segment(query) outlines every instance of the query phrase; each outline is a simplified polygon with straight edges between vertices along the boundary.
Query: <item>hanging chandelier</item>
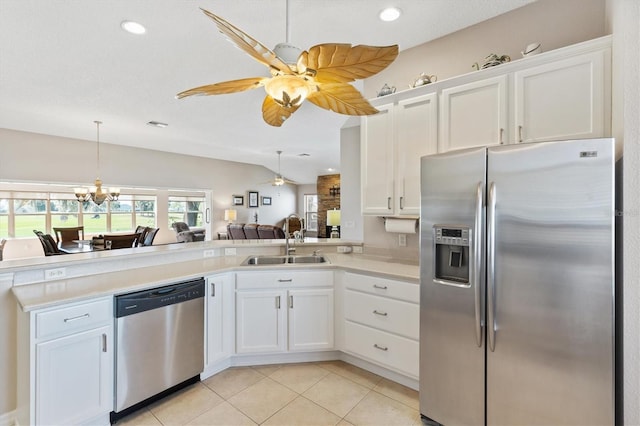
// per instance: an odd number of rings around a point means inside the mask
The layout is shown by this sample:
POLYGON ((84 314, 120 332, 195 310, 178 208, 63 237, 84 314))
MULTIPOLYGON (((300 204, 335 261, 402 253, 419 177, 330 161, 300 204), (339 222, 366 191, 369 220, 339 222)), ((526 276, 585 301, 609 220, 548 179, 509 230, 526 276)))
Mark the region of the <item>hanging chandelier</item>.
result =
POLYGON ((120 194, 120 188, 105 188, 103 191, 102 182, 99 176, 100 174, 100 146, 99 129, 102 122, 97 120, 93 122, 97 125, 97 173, 98 177, 95 178, 94 186, 88 187, 82 187, 74 188, 75 195, 78 201, 81 202, 93 201, 97 205, 101 205, 105 200, 110 201, 117 201, 120 194))

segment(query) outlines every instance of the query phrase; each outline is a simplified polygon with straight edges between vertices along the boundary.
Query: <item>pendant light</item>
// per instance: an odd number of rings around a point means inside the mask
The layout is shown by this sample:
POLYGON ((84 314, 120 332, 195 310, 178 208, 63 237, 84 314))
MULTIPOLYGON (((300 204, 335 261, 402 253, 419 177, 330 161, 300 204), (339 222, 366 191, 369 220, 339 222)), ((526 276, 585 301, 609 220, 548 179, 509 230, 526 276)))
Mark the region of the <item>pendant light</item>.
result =
POLYGON ((105 188, 103 191, 102 182, 100 178, 100 142, 99 131, 102 121, 94 121, 97 128, 97 173, 98 177, 95 178, 94 186, 88 188, 86 187, 82 187, 74 188, 75 196, 79 202, 87 202, 91 200, 97 205, 101 205, 105 200, 110 201, 117 201, 120 194, 120 188, 105 188))

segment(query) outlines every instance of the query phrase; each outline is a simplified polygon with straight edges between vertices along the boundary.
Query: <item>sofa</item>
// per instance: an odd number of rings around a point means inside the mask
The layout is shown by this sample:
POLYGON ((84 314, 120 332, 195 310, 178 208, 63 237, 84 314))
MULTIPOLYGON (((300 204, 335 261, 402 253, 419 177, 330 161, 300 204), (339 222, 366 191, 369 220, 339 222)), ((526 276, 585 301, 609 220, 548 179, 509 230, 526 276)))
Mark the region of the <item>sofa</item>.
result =
POLYGON ((254 223, 247 224, 241 223, 231 223, 227 225, 227 234, 229 239, 239 240, 240 239, 284 239, 285 235, 283 229, 280 227, 272 225, 262 225, 254 223))

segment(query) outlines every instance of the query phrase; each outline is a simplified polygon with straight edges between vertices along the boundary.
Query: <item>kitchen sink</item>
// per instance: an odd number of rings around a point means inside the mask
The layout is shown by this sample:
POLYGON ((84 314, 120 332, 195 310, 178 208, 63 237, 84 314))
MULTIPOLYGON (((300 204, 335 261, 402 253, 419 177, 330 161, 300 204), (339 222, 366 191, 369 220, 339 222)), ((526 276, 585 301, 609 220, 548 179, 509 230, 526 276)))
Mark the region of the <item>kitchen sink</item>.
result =
POLYGON ((317 264, 330 263, 326 257, 318 255, 294 255, 290 256, 270 255, 261 255, 257 256, 251 256, 243 261, 242 265, 271 265, 294 264, 317 264))

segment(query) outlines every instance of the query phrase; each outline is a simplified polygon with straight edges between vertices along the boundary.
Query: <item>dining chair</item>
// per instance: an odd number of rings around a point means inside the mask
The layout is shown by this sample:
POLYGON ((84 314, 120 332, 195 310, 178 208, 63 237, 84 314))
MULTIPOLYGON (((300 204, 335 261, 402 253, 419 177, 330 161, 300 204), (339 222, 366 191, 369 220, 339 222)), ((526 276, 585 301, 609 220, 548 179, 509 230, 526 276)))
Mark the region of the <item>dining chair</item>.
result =
POLYGON ((77 227, 54 227, 53 230, 55 234, 57 243, 70 241, 77 240, 84 240, 84 226, 79 226, 77 227))
POLYGON ((42 232, 37 230, 33 230, 40 242, 43 248, 45 256, 61 255, 62 254, 59 250, 56 242, 50 234, 45 234, 42 232))
POLYGON ((151 230, 151 228, 144 226, 138 225, 136 228, 135 232, 138 236, 136 243, 136 246, 140 246, 144 245, 145 237, 147 233, 151 230))
POLYGON ((3 259, 3 250, 7 241, 6 239, 1 239, 0 242, 0 261, 4 260, 3 259))
POLYGON ((112 249, 133 248, 138 238, 138 234, 133 233, 131 234, 117 234, 109 235, 105 234, 104 237, 105 244, 105 248, 108 248, 110 243, 110 248, 112 249))
POLYGON ((153 241, 155 237, 159 230, 159 228, 147 228, 147 230, 144 234, 142 240, 138 240, 138 246, 149 246, 153 245, 153 241))

